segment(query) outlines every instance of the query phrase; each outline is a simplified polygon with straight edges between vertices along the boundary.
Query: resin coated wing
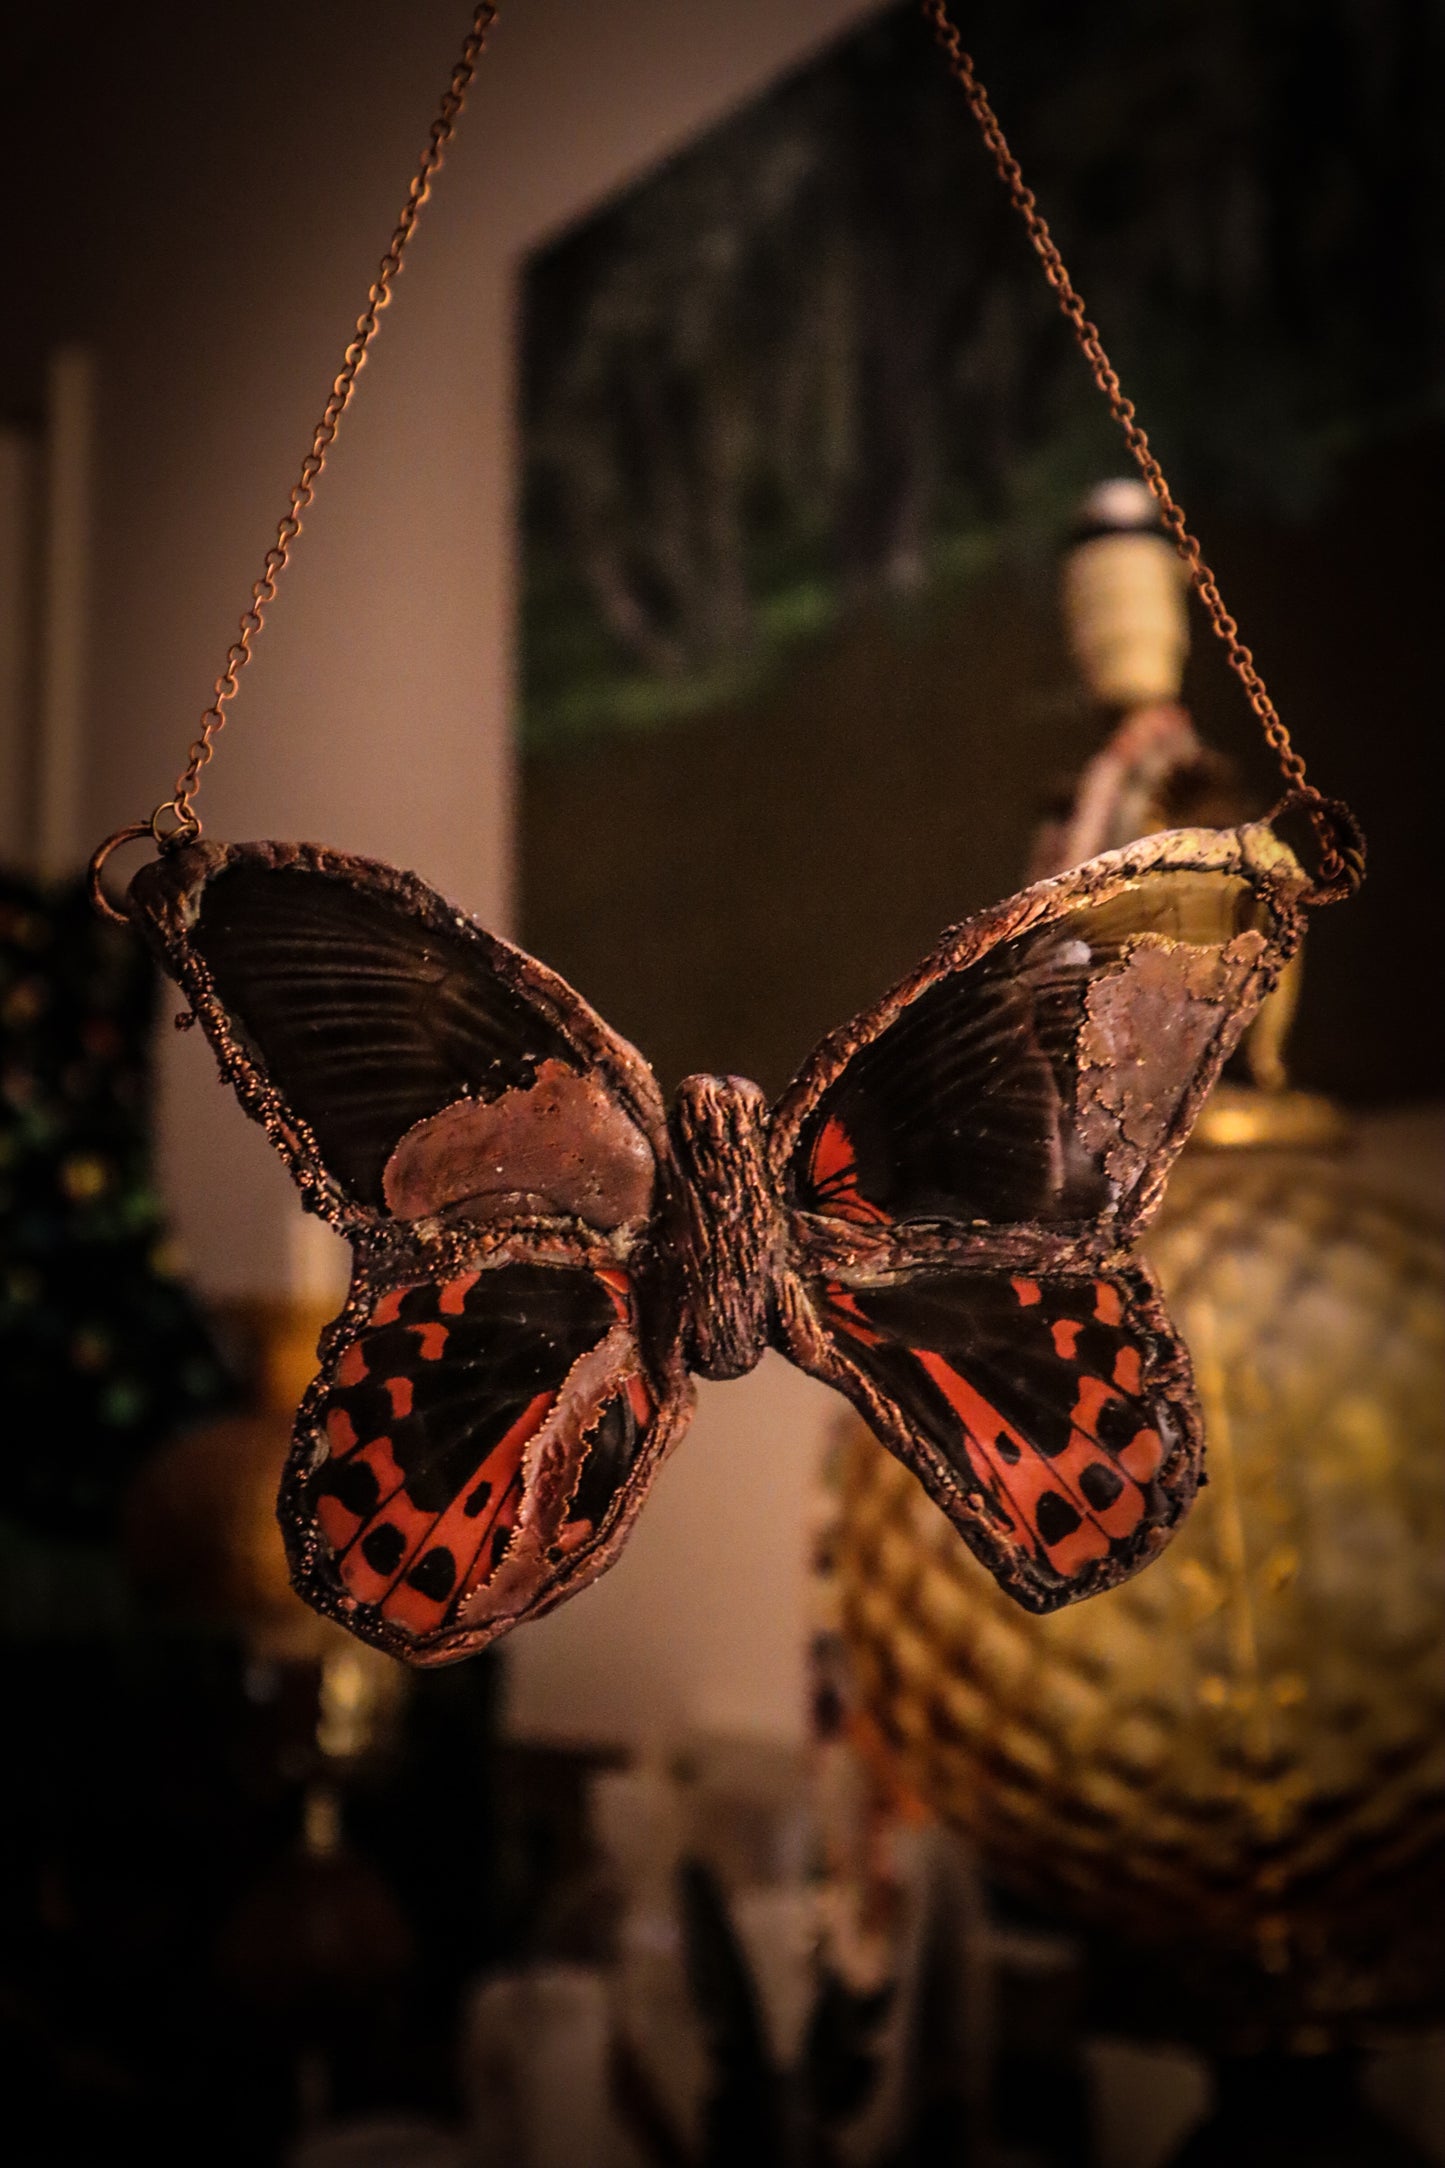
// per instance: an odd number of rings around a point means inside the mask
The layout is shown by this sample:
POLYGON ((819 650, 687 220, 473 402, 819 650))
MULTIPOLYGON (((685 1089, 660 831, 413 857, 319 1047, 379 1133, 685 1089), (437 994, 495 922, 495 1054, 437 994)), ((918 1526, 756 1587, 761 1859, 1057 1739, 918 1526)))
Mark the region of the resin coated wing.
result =
POLYGON ((1090 1230, 1126 1241, 1149 1215, 1208 1088, 1301 937, 1304 877, 1288 849, 1263 825, 1232 831, 1182 831, 1153 837, 1039 885, 952 930, 917 970, 880 1003, 826 1040, 775 1110, 769 1149, 774 1174, 796 1209, 866 1229, 1090 1230))
POLYGON ((632 1279, 607 1247, 539 1237, 480 1237, 459 1228, 444 1240, 360 1266, 344 1315, 328 1333, 322 1372, 301 1404, 280 1514, 296 1586, 309 1602, 363 1637, 414 1664, 442 1663, 466 1655, 589 1582, 616 1557, 665 1452, 688 1420, 693 1392, 673 1346, 644 1348, 632 1279))
POLYGON ((913 1470, 1008 1593, 1030 1610, 1047 1611, 1125 1578, 1162 1546, 1197 1489, 1201 1436, 1187 1360, 1148 1273, 1136 1265, 1030 1277, 928 1265, 886 1281, 824 1280, 811 1294, 823 1344, 809 1366, 847 1393, 883 1442, 913 1470))
POLYGON ((130 911, 188 997, 244 1107, 266 1128, 312 1207, 350 1233, 384 1219, 415 1221, 462 1209, 472 1217, 561 1216, 605 1230, 646 1220, 666 1133, 661 1098, 649 1066, 555 974, 478 926, 418 880, 386 866, 304 844, 193 845, 167 851, 134 878, 130 911))
POLYGON ((279 1511, 294 1581, 309 1602, 394 1654, 424 1665, 464 1655, 593 1578, 616 1556, 658 1465, 688 1419, 692 1390, 680 1360, 680 1306, 666 1284, 651 1287, 644 1330, 635 1293, 671 1156, 661 1097, 649 1067, 554 973, 479 928, 411 875, 307 845, 196 845, 169 849, 131 884, 131 910, 188 998, 242 1104, 267 1129, 307 1201, 351 1239, 354 1263, 346 1309, 322 1339, 323 1370, 301 1405, 279 1511))
POLYGON ((1304 874, 1267 828, 1169 833, 1094 860, 959 927, 884 1002, 826 1041, 775 1111, 768 1149, 773 1176, 791 1207, 792 1260, 778 1308, 792 1358, 849 1395, 888 1446, 914 1470, 1008 1592, 1030 1609, 1047 1610, 1125 1578, 1162 1544, 1197 1488, 1202 1439, 1187 1360, 1149 1274, 1129 1253, 1211 1084, 1301 937, 1304 874))

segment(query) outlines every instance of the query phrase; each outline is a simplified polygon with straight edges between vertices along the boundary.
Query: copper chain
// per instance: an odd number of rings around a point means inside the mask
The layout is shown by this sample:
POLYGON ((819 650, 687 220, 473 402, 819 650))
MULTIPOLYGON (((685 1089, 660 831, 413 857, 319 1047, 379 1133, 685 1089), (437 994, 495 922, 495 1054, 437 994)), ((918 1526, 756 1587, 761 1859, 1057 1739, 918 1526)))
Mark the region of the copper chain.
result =
POLYGON ((922 10, 969 105, 998 172, 1080 346, 1189 574, 1190 578, 1278 762, 1290 800, 1305 809, 1319 838, 1321 856, 1316 885, 1320 892, 1359 885, 1351 859, 1359 854, 1358 832, 1352 818, 1307 781, 1305 763, 1293 744, 1249 648, 1240 639, 1237 623, 1225 605, 1215 575, 1168 484, 1146 434, 1076 290, 1047 223, 1024 179, 944 0, 921 0, 922 10))
MULTIPOLYGON (((1027 186, 943 0, 920 1, 1053 289, 1149 488, 1285 778, 1289 800, 1304 807, 1316 828, 1322 853, 1315 893, 1343 893, 1359 883, 1360 848, 1353 817, 1306 781, 1305 762, 1295 750, 1261 675, 1160 467, 1033 196, 1027 186)), ((196 838, 202 829, 194 804, 227 714, 309 507, 407 249, 473 81, 499 8, 496 0, 481 0, 434 120, 397 224, 338 372, 239 628, 172 794, 146 821, 121 830, 98 849, 91 866, 91 894, 108 915, 117 917, 100 890, 100 869, 115 846, 147 832, 159 842, 196 838)))
POLYGON ((401 213, 323 411, 282 518, 221 673, 171 798, 158 805, 149 825, 157 840, 199 836, 202 827, 194 808, 203 770, 213 757, 215 736, 225 725, 227 704, 233 699, 294 544, 362 368, 418 220, 476 74, 498 6, 485 0, 475 8, 473 21, 434 120, 401 213), (162 828, 167 815, 174 815, 174 826, 162 828))

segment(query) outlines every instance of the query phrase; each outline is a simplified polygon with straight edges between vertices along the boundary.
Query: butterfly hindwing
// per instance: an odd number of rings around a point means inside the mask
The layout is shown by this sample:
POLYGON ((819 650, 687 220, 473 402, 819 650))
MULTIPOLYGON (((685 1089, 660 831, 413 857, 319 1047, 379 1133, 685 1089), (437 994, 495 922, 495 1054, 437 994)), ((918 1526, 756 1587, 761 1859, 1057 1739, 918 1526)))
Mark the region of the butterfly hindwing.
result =
POLYGON ((1293 857, 1266 827, 1232 831, 1185 831, 1153 838, 1038 886, 949 933, 930 958, 882 1003, 824 1043, 777 1109, 769 1153, 776 1177, 798 1210, 857 1229, 1099 1229, 1123 1241, 1146 1219, 1208 1087, 1300 939, 1303 878, 1293 857))
POLYGON ((362 1635, 417 1664, 444 1661, 468 1652, 588 1581, 614 1557, 667 1447, 686 1420, 690 1393, 675 1360, 644 1355, 632 1280, 604 1250, 587 1255, 555 1241, 547 1253, 516 1237, 392 1265, 375 1277, 363 1268, 324 1368, 301 1409, 283 1503, 293 1570, 305 1595, 362 1635))
POLYGON ((891 1449, 911 1467, 1008 1592, 1032 1610, 1047 1610, 1125 1577, 1158 1548, 1190 1502, 1198 1481, 1200 1433, 1186 1359, 1145 1271, 1128 1267, 1044 1278, 962 1270, 919 1270, 893 1282, 852 1284, 833 1278, 816 1286, 812 1302, 828 1338, 822 1373, 848 1393, 891 1449))
POLYGON ((649 1067, 555 974, 481 928, 410 874, 306 844, 194 845, 171 848, 138 874, 129 893, 132 912, 187 996, 248 1112, 263 1123, 304 1191, 326 1216, 352 1230, 385 1216, 415 1218, 474 1202, 482 1177, 515 1209, 576 1216, 603 1228, 646 1217, 657 1153, 666 1149, 661 1099, 649 1067))

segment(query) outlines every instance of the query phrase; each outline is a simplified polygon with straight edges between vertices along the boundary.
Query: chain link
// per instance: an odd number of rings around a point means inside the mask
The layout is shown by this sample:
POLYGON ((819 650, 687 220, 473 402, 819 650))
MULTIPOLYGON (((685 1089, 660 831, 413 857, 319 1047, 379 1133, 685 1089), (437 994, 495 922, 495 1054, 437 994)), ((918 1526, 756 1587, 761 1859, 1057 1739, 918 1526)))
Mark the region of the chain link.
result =
POLYGON ((392 286, 475 77, 498 7, 492 0, 476 6, 473 21, 437 113, 399 218, 312 439, 270 549, 214 688, 212 704, 204 713, 186 765, 176 780, 173 796, 156 808, 149 827, 158 841, 193 840, 202 830, 194 807, 203 771, 213 757, 215 736, 225 726, 227 705, 237 693, 240 673, 246 667, 311 502, 384 309, 392 298, 392 286))
MULTIPOLYGON (((1150 491, 1286 781, 1286 803, 1302 807, 1315 827, 1322 850, 1315 895, 1347 893, 1362 876, 1362 848, 1351 816, 1306 780, 1306 770, 1247 646, 1173 494, 1036 203, 942 0, 921 0, 922 10, 966 99, 1053 290, 1150 491)), ((396 225, 261 570, 172 796, 158 805, 147 823, 118 832, 95 856, 92 886, 98 889, 98 867, 115 844, 147 830, 158 843, 192 840, 202 832, 195 802, 229 703, 234 697, 308 509, 420 215, 458 120, 499 10, 497 0, 481 0, 445 92, 396 225)))
POLYGON ((1363 875, 1362 856, 1349 847, 1359 835, 1351 817, 1349 834, 1344 833, 1335 805, 1306 780, 1305 762, 1294 746, 1253 657, 1221 595, 1217 579, 1168 484, 1152 448, 1070 276, 1049 227, 1024 179, 944 0, 921 0, 922 12, 933 31, 951 73, 966 98, 1000 178, 1024 224, 1047 279, 1153 497, 1218 638, 1258 720, 1287 786, 1284 803, 1297 805, 1309 816, 1322 852, 1315 883, 1318 896, 1349 892, 1363 875))

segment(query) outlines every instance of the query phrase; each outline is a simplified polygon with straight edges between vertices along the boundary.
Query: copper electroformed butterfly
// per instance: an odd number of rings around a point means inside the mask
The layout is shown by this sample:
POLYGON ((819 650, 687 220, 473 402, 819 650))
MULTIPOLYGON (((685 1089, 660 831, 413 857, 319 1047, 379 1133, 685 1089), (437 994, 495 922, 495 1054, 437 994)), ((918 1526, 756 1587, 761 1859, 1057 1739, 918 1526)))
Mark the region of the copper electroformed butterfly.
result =
POLYGON ((738 1377, 770 1346, 847 1395, 1013 1597, 1038 1612, 1112 1585, 1149 1559, 1187 1508, 1199 1478, 1202 1433, 1187 1360, 1147 1267, 1129 1252, 1211 1083, 1300 939, 1306 879, 1268 826, 1162 833, 1040 884, 957 927, 884 999, 823 1042, 775 1106, 739 1078, 689 1077, 667 1110, 651 1068, 560 977, 456 911, 414 876, 307 844, 173 845, 134 879, 128 906, 191 1003, 244 1107, 265 1126, 311 1206, 351 1240, 354 1277, 298 1416, 279 1507, 296 1587, 317 1608, 394 1654, 424 1665, 463 1656, 585 1586, 614 1559, 692 1407, 691 1375, 738 1377))

